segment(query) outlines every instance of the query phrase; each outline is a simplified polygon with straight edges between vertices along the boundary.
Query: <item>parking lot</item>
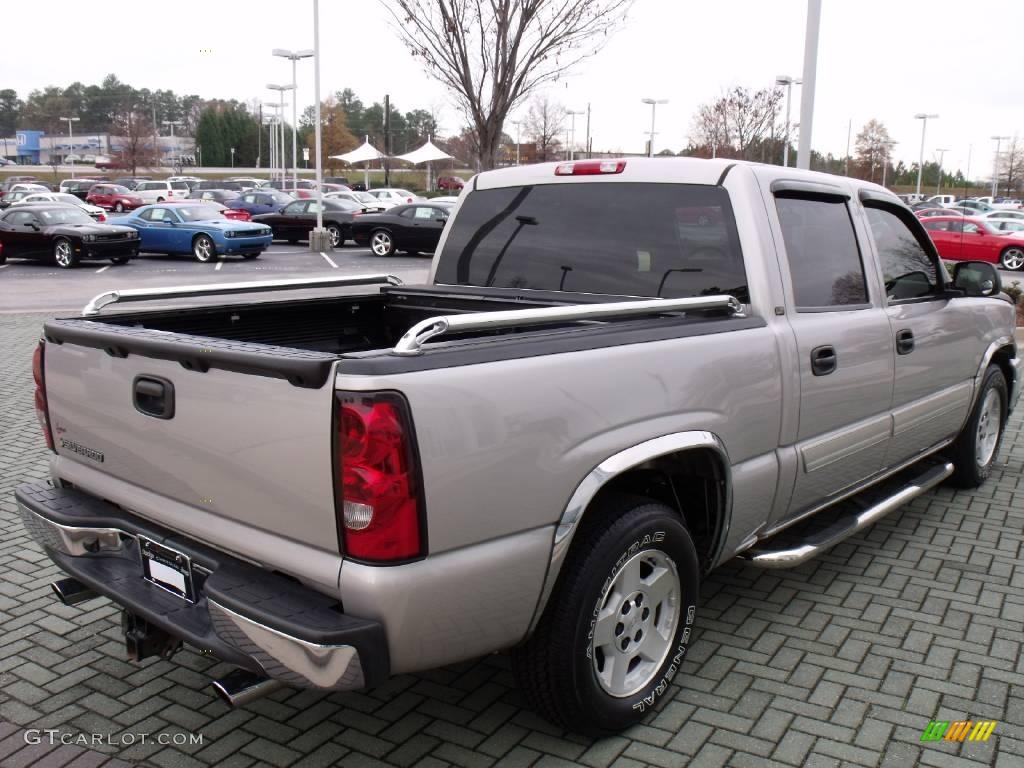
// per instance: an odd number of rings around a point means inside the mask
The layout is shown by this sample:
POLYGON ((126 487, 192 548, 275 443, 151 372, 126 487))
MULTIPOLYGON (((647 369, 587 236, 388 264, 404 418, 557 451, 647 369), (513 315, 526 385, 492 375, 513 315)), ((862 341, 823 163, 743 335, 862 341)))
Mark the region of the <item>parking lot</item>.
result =
POLYGON ((287 688, 234 712, 213 695, 209 680, 229 667, 188 648, 169 662, 149 660, 139 666, 126 662, 118 613, 105 599, 63 608, 47 587, 60 573, 23 529, 11 496, 16 483, 46 476, 46 453, 32 407, 30 356, 42 322, 58 310, 76 310, 94 293, 117 286, 213 281, 227 278, 388 270, 414 281, 425 275, 426 259, 395 258, 383 264, 350 247, 325 258, 297 247, 278 246, 255 263, 227 262, 221 266, 147 257, 125 267, 89 267, 71 272, 16 262, 0 272, 0 327, 3 453, 0 457, 0 624, 0 762, 6 766, 124 765, 129 760, 157 766, 374 765, 415 766, 757 766, 768 764, 807 766, 1020 765, 1024 762, 1024 659, 1020 652, 1024 620, 1023 513, 1024 441, 1019 411, 1010 424, 994 476, 978 491, 964 492, 945 487, 923 496, 825 555, 791 571, 763 572, 732 561, 702 585, 701 620, 688 656, 658 711, 623 735, 596 742, 557 730, 526 708, 502 654, 449 668, 395 678, 373 691, 329 695, 287 688), (999 724, 985 743, 921 742, 922 731, 934 720, 989 719, 999 724), (71 743, 63 744, 30 734, 52 728, 71 743), (11 312, 43 305, 47 311, 11 312))

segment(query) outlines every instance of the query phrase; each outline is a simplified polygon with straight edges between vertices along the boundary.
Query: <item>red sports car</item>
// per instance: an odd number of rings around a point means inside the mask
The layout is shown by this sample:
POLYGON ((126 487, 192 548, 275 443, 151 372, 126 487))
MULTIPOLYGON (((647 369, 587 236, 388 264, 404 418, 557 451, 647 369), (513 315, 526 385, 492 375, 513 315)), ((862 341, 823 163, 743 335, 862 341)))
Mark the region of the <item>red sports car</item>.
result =
POLYGON ((1008 270, 1019 270, 1024 268, 1024 231, 1005 231, 997 229, 992 223, 984 219, 958 216, 926 218, 922 222, 935 244, 940 256, 944 259, 963 261, 976 260, 999 264, 1001 268, 1008 270))
POLYGON ((100 183, 91 187, 86 197, 86 202, 106 209, 120 212, 137 208, 145 204, 141 198, 135 195, 126 187, 114 184, 104 184, 100 183))

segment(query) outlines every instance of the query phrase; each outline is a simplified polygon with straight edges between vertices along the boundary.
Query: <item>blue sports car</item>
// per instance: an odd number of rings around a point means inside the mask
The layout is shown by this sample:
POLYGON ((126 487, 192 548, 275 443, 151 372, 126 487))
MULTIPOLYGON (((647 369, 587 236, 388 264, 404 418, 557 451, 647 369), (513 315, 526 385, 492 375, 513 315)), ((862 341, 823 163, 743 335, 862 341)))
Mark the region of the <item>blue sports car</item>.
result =
POLYGON ((272 230, 265 225, 229 219, 223 216, 217 208, 199 203, 150 204, 139 208, 129 215, 121 218, 116 223, 132 227, 139 233, 139 251, 173 254, 191 254, 199 261, 205 263, 213 261, 222 255, 239 254, 248 259, 255 259, 271 244, 272 230))

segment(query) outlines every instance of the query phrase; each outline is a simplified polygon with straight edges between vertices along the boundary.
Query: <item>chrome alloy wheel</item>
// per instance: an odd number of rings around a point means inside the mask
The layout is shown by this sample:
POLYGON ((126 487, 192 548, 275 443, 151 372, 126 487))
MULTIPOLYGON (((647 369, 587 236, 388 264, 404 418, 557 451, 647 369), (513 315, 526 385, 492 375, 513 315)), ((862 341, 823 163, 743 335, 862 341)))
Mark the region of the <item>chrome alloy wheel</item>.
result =
POLYGON ((668 656, 679 622, 680 579, 674 562, 661 550, 643 550, 629 559, 605 588, 599 603, 599 614, 595 625, 591 647, 594 669, 598 682, 607 693, 619 698, 631 696, 649 684, 668 656))
POLYGON ((1018 248, 1008 248, 1002 255, 1000 259, 1003 268, 1010 270, 1020 270, 1024 265, 1024 249, 1018 248))
POLYGON ((392 244, 390 235, 385 232, 379 231, 373 234, 371 241, 371 248, 375 255, 382 256, 386 256, 391 252, 392 244))
POLYGON ((207 262, 211 260, 214 254, 212 241, 207 236, 201 236, 194 241, 193 251, 194 255, 199 262, 207 262))
POLYGON ((71 244, 65 240, 60 240, 55 247, 55 258, 57 265, 63 268, 70 268, 73 259, 71 244))
POLYGON ((991 388, 986 394, 978 420, 976 446, 976 464, 980 467, 985 467, 991 462, 997 446, 1001 430, 1001 407, 999 393, 991 388))
POLYGON ((326 228, 329 235, 332 248, 338 247, 341 241, 341 230, 337 227, 332 225, 326 228))

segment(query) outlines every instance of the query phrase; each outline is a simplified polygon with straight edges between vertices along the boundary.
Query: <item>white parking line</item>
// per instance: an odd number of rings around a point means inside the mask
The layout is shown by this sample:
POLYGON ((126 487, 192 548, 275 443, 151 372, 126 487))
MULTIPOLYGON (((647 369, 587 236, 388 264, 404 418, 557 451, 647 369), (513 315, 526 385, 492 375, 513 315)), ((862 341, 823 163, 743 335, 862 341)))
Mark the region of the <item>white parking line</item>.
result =
POLYGON ((332 268, 338 268, 338 266, 325 252, 320 252, 320 255, 329 263, 332 268))
POLYGON ((102 267, 94 273, 99 274, 109 269, 111 265, 107 265, 107 266, 102 267))
POLYGON ((219 271, 223 265, 224 261, 218 261, 215 267, 215 271, 219 271))
POLYGON ((0 265, 0 269, 6 268, 7 267, 11 265, 9 264, 2 264, 4 265, 0 265))

